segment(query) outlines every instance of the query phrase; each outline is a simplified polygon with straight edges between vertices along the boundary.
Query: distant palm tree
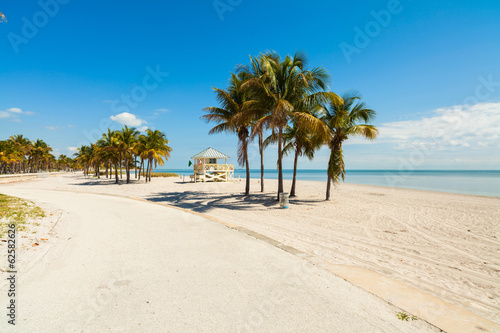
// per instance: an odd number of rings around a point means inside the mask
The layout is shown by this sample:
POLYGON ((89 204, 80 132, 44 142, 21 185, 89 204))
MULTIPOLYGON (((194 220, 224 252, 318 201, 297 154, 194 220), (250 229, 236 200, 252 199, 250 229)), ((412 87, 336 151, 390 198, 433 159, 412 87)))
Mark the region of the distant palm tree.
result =
POLYGON ((362 136, 371 140, 375 139, 378 134, 377 127, 367 124, 374 119, 376 112, 366 107, 365 103, 361 101, 361 97, 357 91, 348 91, 342 95, 342 99, 334 99, 330 100, 329 104, 322 108, 322 115, 321 119, 329 130, 329 135, 325 141, 330 150, 330 158, 328 163, 326 200, 330 200, 330 191, 331 183, 337 183, 340 179, 344 180, 345 174, 345 164, 343 158, 342 145, 345 140, 352 136, 362 136))
MULTIPOLYGON (((38 139, 32 143, 31 155, 32 159, 32 168, 33 172, 37 172, 42 169, 47 165, 51 155, 50 152, 53 149, 42 140, 38 139)), ((50 164, 49 167, 50 169, 50 164)))
POLYGON ((93 150, 92 145, 83 145, 79 148, 78 148, 76 153, 74 154, 76 161, 82 165, 84 170, 84 175, 88 177, 90 167, 92 162, 93 150))
POLYGON ((107 133, 102 133, 102 138, 97 141, 99 147, 98 154, 101 155, 101 158, 106 167, 105 174, 108 179, 108 168, 109 170, 110 179, 112 176, 112 167, 114 159, 113 152, 112 154, 108 148, 114 144, 113 140, 116 136, 116 132, 109 129, 108 128, 107 133))
POLYGON ((231 76, 227 90, 213 88, 217 96, 220 107, 207 107, 202 110, 208 113, 200 117, 208 122, 214 122, 219 123, 208 132, 212 134, 224 132, 235 133, 238 137, 238 163, 242 166, 246 166, 246 177, 245 196, 249 195, 250 187, 250 173, 248 155, 248 146, 250 134, 251 118, 251 114, 247 112, 254 103, 247 99, 245 91, 242 87, 244 81, 239 78, 233 73, 231 76))
POLYGON ((124 128, 116 133, 117 136, 120 141, 121 151, 124 160, 126 171, 126 183, 130 183, 130 166, 134 158, 133 156, 135 145, 137 142, 137 137, 139 133, 135 128, 130 128, 126 126, 124 128))
POLYGON ((162 132, 158 130, 152 130, 148 129, 146 132, 146 135, 141 135, 141 144, 145 146, 142 152, 142 157, 148 162, 146 170, 146 182, 151 180, 151 174, 153 167, 160 166, 164 165, 164 159, 167 160, 170 156, 172 149, 169 145, 166 135, 162 132))
POLYGON ((7 22, 7 20, 6 16, 2 13, 0 11, 0 23, 5 22, 3 21, 7 22))
POLYGON ((18 172, 22 172, 27 173, 26 157, 29 153, 32 148, 31 141, 27 138, 26 138, 22 135, 15 135, 10 137, 10 141, 13 143, 15 148, 20 156, 20 158, 18 162, 18 172))

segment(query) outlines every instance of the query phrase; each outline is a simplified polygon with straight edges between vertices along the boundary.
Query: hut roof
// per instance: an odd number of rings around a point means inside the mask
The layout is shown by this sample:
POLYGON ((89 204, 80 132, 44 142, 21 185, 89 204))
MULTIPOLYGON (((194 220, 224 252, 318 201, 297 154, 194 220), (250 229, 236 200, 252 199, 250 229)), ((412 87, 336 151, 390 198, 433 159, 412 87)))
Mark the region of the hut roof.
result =
POLYGON ((210 147, 193 156, 192 159, 199 158, 213 158, 228 159, 231 158, 227 155, 222 153, 223 152, 218 151, 213 148, 210 147))

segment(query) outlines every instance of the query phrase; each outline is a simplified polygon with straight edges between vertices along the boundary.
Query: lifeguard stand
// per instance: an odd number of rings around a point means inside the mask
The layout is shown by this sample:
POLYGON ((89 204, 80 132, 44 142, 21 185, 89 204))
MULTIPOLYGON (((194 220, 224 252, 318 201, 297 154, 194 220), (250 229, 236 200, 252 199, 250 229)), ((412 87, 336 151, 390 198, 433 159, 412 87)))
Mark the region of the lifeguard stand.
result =
POLYGON ((208 148, 203 151, 193 156, 194 164, 194 173, 190 176, 193 182, 201 181, 203 182, 214 181, 227 182, 232 180, 234 176, 234 165, 230 164, 227 164, 227 160, 231 157, 212 148, 208 148), (217 160, 224 160, 224 164, 219 164, 217 160))

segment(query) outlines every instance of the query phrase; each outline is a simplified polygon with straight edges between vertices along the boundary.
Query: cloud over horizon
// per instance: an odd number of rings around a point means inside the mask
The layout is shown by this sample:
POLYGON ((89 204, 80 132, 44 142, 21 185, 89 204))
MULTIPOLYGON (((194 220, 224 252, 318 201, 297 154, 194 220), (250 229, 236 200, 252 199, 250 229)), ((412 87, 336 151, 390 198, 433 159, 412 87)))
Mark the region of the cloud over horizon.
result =
POLYGON ((433 111, 431 116, 422 118, 418 120, 401 121, 382 124, 379 128, 380 132, 379 139, 382 142, 392 142, 397 143, 397 149, 407 149, 423 147, 431 145, 440 150, 446 150, 471 147, 476 148, 494 147, 500 145, 500 103, 481 103, 473 105, 463 105, 440 108, 433 111))
MULTIPOLYGON (((373 141, 374 144, 393 143, 397 150, 425 149, 448 150, 453 150, 467 148, 483 148, 500 147, 500 103, 481 103, 473 105, 462 105, 440 108, 432 111, 431 115, 420 119, 385 123, 379 126, 379 137, 373 141)), ((368 144, 373 142, 359 137, 354 137, 345 144, 368 144)))

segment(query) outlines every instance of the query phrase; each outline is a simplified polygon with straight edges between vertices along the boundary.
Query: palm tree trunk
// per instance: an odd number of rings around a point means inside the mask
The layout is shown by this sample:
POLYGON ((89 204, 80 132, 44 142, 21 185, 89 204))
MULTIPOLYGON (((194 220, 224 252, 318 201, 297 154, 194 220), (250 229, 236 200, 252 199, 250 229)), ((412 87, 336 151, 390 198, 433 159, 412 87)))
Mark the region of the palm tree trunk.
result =
POLYGON ((326 199, 325 199, 326 201, 330 200, 330 192, 332 180, 330 171, 333 170, 334 149, 332 147, 330 157, 328 164, 327 175, 327 182, 326 199))
POLYGON ((119 179, 118 176, 118 165, 115 165, 115 184, 118 184, 119 179))
POLYGON ((148 182, 148 173, 150 162, 149 157, 147 160, 146 170, 145 168, 145 175, 144 173, 143 171, 143 176, 145 177, 145 181, 148 182))
POLYGON ((277 201, 279 201, 279 194, 283 192, 283 183, 282 154, 282 143, 283 137, 282 139, 283 132, 282 134, 283 128, 281 127, 279 128, 278 137, 278 188, 277 201))
POLYGON ((125 158, 126 170, 126 183, 128 184, 130 181, 130 167, 129 162, 127 157, 125 158))
POLYGON ((153 166, 153 160, 151 157, 149 172, 149 182, 151 182, 151 174, 153 166))
POLYGON ((138 176, 138 180, 140 180, 141 175, 141 171, 143 167, 143 159, 141 156, 141 162, 139 168, 138 176))
POLYGON ((137 180, 137 155, 135 155, 134 167, 135 171, 135 177, 137 180))
MULTIPOLYGON (((249 195, 250 185, 250 173, 248 156, 248 152, 246 150, 245 152, 245 156, 246 172, 246 183, 245 192, 245 196, 247 196, 249 195)), ((247 147, 244 149, 247 150, 247 147)))
POLYGON ((119 156, 120 160, 119 162, 120 172, 120 179, 123 179, 122 170, 122 153, 120 152, 119 156))
POLYGON ((297 166, 298 162, 299 151, 299 147, 297 145, 295 152, 294 163, 294 167, 292 184, 290 193, 290 197, 295 197, 296 181, 297 166))
POLYGON ((326 199, 324 200, 328 201, 330 200, 330 196, 331 182, 331 178, 329 172, 328 173, 327 178, 327 182, 326 199))
POLYGON ((259 133, 259 148, 261 163, 261 192, 264 192, 264 160, 263 153, 264 149, 263 144, 263 134, 261 130, 259 133))

